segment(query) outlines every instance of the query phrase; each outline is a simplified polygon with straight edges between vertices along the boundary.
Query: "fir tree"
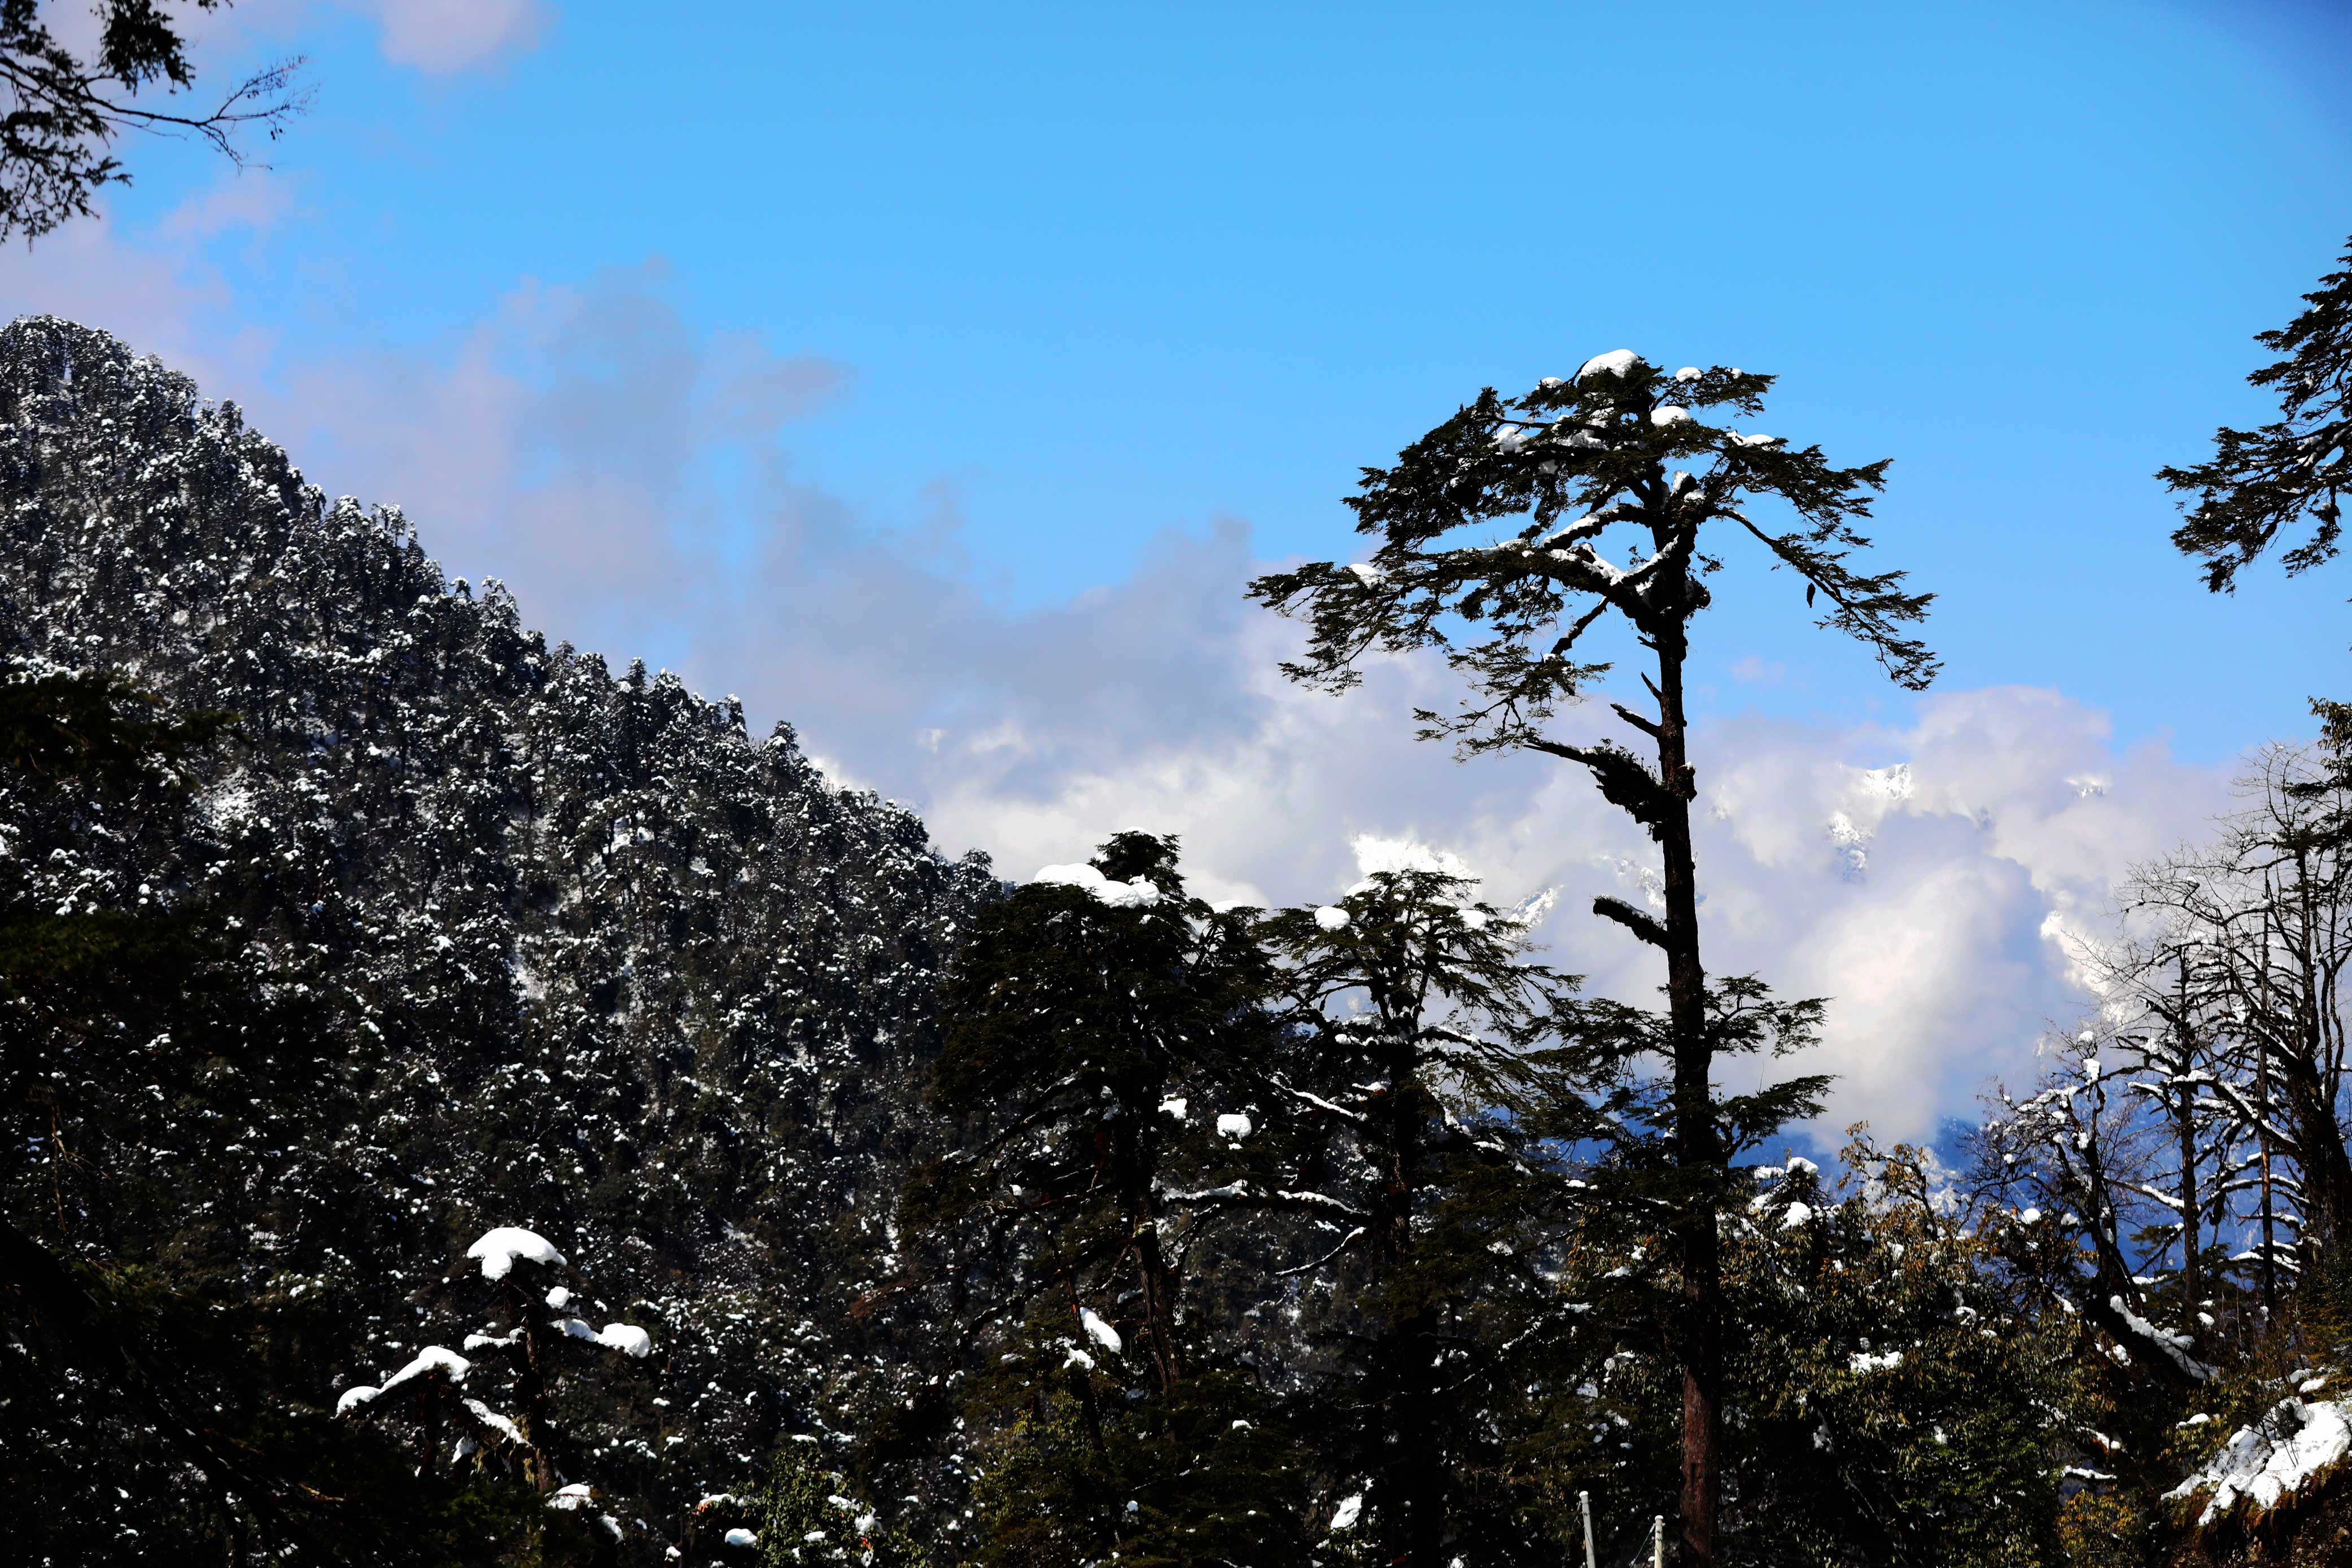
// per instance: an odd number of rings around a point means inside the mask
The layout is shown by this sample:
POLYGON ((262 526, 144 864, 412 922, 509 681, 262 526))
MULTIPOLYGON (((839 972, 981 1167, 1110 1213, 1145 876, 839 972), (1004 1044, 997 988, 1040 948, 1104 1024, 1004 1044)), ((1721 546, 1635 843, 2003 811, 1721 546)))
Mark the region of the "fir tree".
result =
POLYGON ((1523 927, 1510 915, 1475 900, 1466 881, 1438 870, 1376 872, 1333 905, 1274 915, 1259 930, 1281 963, 1281 1048, 1266 1063, 1249 1143, 1179 1203, 1213 1214, 1259 1213, 1289 1220, 1300 1256, 1285 1270, 1316 1357, 1298 1401, 1321 1473, 1356 1500, 1351 1526, 1378 1562, 1422 1564, 1526 1551, 1531 1532, 1507 1460, 1510 1428, 1523 1409, 1524 1366, 1510 1353, 1549 1295, 1540 1269, 1558 1218, 1528 1162, 1546 1163, 1530 1143, 1519 1056, 1544 1037, 1572 982, 1525 959, 1523 927))
POLYGON ((963 1341, 986 1359, 964 1402, 982 1436, 982 1563, 1045 1564, 1118 1554, 1122 1561, 1206 1565, 1236 1550, 1250 1557, 1287 1551, 1296 1516, 1276 1501, 1298 1471, 1268 1453, 1266 1400, 1246 1377, 1207 1363, 1200 1312, 1185 1323, 1181 1254, 1200 1232, 1177 1232, 1180 1177, 1198 1155, 1191 1103, 1233 1080, 1264 1039, 1267 967, 1243 912, 1216 912, 1184 892, 1173 841, 1129 831, 1114 837, 1087 865, 1061 868, 989 909, 968 935, 942 998, 948 1037, 936 1067, 931 1101, 961 1128, 961 1148, 921 1171, 908 1194, 908 1218, 942 1237, 950 1254, 946 1297, 963 1341))
POLYGON ((2256 342, 2284 357, 2249 374, 2250 385, 2278 390, 2280 419, 2252 431, 2220 428, 2212 458, 2188 467, 2166 466, 2156 475, 2172 489, 2195 496, 2171 541, 2182 553, 2203 560, 2206 584, 2213 591, 2232 591, 2239 571, 2266 552, 2284 531, 2307 519, 2311 534, 2287 549, 2281 559, 2290 576, 2321 564, 2337 553, 2343 494, 2352 487, 2352 249, 2347 249, 2347 269, 2323 277, 2319 289, 2303 297, 2306 307, 2287 326, 2257 334, 2256 342))
POLYGON ((1669 1019, 1659 1044, 1671 1066, 1672 1090, 1657 1109, 1686 1186, 1674 1244, 1686 1297, 1676 1333, 1685 1368, 1681 1543, 1686 1564, 1714 1564, 1723 1358, 1717 1213, 1730 1155, 1710 1081, 1716 1036, 1700 945, 1689 808, 1698 787, 1688 750, 1685 680, 1692 620, 1709 603, 1718 536, 1744 534, 1804 584, 1807 605, 1826 599, 1822 623, 1862 641, 1901 686, 1924 688, 1937 668, 1933 654, 1902 628, 1924 615, 1930 597, 1904 590, 1900 573, 1859 573, 1847 564, 1886 464, 1835 468, 1814 448, 1704 422, 1705 411, 1755 416, 1773 378, 1719 367, 1666 372, 1623 350, 1589 361, 1572 382, 1552 378, 1510 402, 1491 390, 1402 453, 1394 467, 1369 470, 1349 506, 1380 546, 1364 564, 1318 563, 1257 579, 1250 591, 1265 605, 1307 617, 1312 632, 1305 658, 1283 666, 1291 678, 1336 693, 1354 685, 1367 655, 1439 647, 1471 691, 1454 713, 1418 712, 1423 737, 1454 737, 1462 755, 1528 748, 1588 768, 1605 798, 1637 820, 1661 847, 1664 919, 1603 897, 1593 907, 1663 954, 1669 1019), (1606 669, 1573 660, 1579 638, 1613 611, 1652 654, 1654 716, 1612 706, 1654 749, 1654 768, 1615 743, 1580 744, 1555 737, 1547 723, 1606 669), (1622 568, 1598 548, 1612 529, 1631 529, 1638 544, 1622 568), (1753 503, 1769 498, 1794 513, 1795 526, 1777 534, 1753 503), (1492 518, 1528 517, 1517 533, 1483 540, 1472 532, 1492 518))

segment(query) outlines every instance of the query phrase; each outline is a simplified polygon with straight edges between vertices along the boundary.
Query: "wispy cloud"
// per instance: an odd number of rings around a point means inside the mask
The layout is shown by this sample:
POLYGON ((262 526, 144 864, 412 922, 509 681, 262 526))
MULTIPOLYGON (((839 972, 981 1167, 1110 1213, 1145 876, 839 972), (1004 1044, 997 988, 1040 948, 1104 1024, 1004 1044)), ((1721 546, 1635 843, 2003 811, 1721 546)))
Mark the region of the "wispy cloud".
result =
POLYGON ((382 29, 382 48, 386 58, 435 75, 488 68, 535 47, 553 19, 553 8, 541 0, 341 0, 348 8, 376 17, 382 29))
POLYGON ((436 77, 497 68, 537 47, 556 19, 556 8, 545 0, 241 0, 232 13, 210 20, 204 31, 211 35, 257 34, 275 44, 299 46, 300 31, 307 19, 321 10, 341 10, 366 17, 377 26, 380 49, 386 59, 436 77))

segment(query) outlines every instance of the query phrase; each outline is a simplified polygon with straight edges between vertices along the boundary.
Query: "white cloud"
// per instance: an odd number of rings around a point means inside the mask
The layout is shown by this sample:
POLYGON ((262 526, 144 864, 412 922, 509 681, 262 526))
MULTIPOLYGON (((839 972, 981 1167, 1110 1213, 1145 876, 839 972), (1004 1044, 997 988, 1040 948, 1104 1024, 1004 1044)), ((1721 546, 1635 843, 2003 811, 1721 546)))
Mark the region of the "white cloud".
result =
POLYGON ((375 16, 383 29, 383 50, 388 59, 436 74, 482 68, 534 47, 552 19, 551 8, 537 0, 346 0, 352 9, 375 16))
POLYGON ((299 44, 301 28, 310 13, 328 7, 366 16, 378 26, 380 49, 386 59, 436 76, 495 68, 536 47, 554 20, 555 9, 544 0, 243 0, 224 22, 214 22, 215 30, 225 25, 260 34, 276 43, 299 44))

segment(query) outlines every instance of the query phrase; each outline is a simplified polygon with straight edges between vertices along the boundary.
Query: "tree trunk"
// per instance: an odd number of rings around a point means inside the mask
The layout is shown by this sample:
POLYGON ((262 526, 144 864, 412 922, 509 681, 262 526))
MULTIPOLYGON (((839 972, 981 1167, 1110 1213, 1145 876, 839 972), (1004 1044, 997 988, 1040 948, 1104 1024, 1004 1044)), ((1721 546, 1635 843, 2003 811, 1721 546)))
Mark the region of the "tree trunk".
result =
POLYGON ((1657 742, 1660 779, 1668 797, 1657 829, 1663 861, 1670 1028, 1674 1057, 1675 1157, 1686 1176, 1685 1201, 1705 1197, 1675 1227, 1675 1238, 1683 1276, 1682 1320, 1677 1336, 1684 1376, 1680 1560, 1685 1568, 1713 1568, 1717 1561, 1716 1525, 1720 1490, 1719 1447, 1722 1388, 1720 1247, 1712 1193, 1722 1157, 1713 1117, 1710 1045, 1706 1026, 1706 988, 1696 913, 1696 870, 1687 809, 1696 793, 1695 772, 1687 759, 1682 676, 1686 645, 1679 624, 1656 637, 1661 721, 1657 742))
MULTIPOLYGON (((1155 1200, 1151 1189, 1151 1161, 1146 1158, 1142 1145, 1146 1136, 1135 1124, 1138 1117, 1122 1115, 1116 1135, 1127 1190, 1124 1196, 1142 1292, 1146 1336, 1150 1342, 1154 1371, 1163 1394, 1171 1392, 1182 1375, 1176 1347, 1173 1320, 1174 1294, 1158 1231, 1155 1200)), ((1136 1096, 1135 1103, 1141 1105, 1147 1097, 1136 1096)))
POLYGON ((2185 1082, 2179 1086, 2179 1121, 2181 1165, 2182 1239, 2183 1257, 2181 1332, 2194 1337, 2200 1337, 2200 1263, 2199 1195, 2196 1179, 2195 1113, 2195 1084, 2185 1082))
POLYGON ((2179 955, 2179 986, 2173 1022, 2179 1051, 2171 1086, 2175 1098, 2179 1145, 2183 1258, 2181 1333, 2200 1339, 2200 1199, 2197 1183, 2195 1047, 2189 1025, 2190 973, 2186 950, 2179 955))
POLYGON ((534 1269, 530 1288, 516 1274, 526 1266, 519 1261, 512 1264, 503 1286, 509 1325, 521 1331, 523 1353, 518 1365, 518 1391, 521 1396, 521 1426, 527 1447, 523 1457, 528 1477, 534 1489, 543 1493, 554 1490, 556 1480, 551 1448, 553 1437, 547 1391, 552 1351, 547 1344, 541 1301, 544 1294, 534 1269))
POLYGON ((2333 1113, 2315 1062, 2296 1052, 2284 1052, 2278 1062, 2279 1075, 2294 1126, 2295 1160, 2302 1172, 2310 1200, 2306 1213, 2307 1228, 2331 1248, 2352 1235, 2352 1159, 2348 1159, 2343 1133, 2333 1113))
MULTIPOLYGON (((1379 1561, 1387 1568, 1442 1568, 1446 1508, 1445 1469, 1437 1442, 1434 1396, 1435 1325, 1427 1308, 1416 1306, 1392 1323, 1375 1354, 1373 1387, 1380 1427, 1371 1499, 1379 1524, 1379 1561)), ((1427 1107, 1418 1080, 1414 1034, 1418 1004, 1391 996, 1379 999, 1389 1024, 1383 1072, 1389 1086, 1380 1107, 1383 1127, 1382 1181, 1372 1218, 1373 1257, 1392 1282, 1412 1265, 1414 1194, 1422 1166, 1422 1133, 1427 1107)))

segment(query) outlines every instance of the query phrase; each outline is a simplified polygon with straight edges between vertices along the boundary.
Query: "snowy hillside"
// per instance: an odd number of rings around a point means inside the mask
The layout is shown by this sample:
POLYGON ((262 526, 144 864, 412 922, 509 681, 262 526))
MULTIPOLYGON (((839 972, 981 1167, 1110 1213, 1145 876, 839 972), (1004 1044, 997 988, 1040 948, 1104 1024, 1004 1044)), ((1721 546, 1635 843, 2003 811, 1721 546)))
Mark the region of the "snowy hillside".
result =
MULTIPOLYGON (((528 1227, 566 1255, 585 1316, 649 1333, 658 1354, 554 1392, 575 1452, 601 1488, 674 1515, 705 1494, 742 1488, 781 1435, 824 1431, 866 1397, 875 1324, 846 1308, 893 1267, 888 1218, 914 1134, 932 989, 961 919, 997 887, 983 859, 943 860, 908 812, 827 785, 783 728, 754 738, 733 704, 703 702, 667 674, 619 671, 523 628, 503 590, 446 580, 400 516, 325 497, 236 413, 100 332, 44 318, 0 332, 0 645, 24 668, 117 666, 184 713, 224 708, 249 717, 205 768, 193 818, 166 834, 96 801, 0 801, 6 857, 58 908, 228 907, 257 995, 301 998, 326 1049, 294 1095, 196 1092, 160 1082, 80 1149, 74 1184, 52 1194, 47 1166, 9 1163, 11 1214, 46 1213, 88 1255, 174 1260, 232 1290, 305 1302, 313 1332, 270 1396, 318 1408, 484 1326, 467 1243, 495 1226, 528 1227), (244 1174, 233 1189, 185 1178, 225 1165, 244 1174)), ((131 1468, 98 1442, 74 1462, 88 1466, 131 1468)))

